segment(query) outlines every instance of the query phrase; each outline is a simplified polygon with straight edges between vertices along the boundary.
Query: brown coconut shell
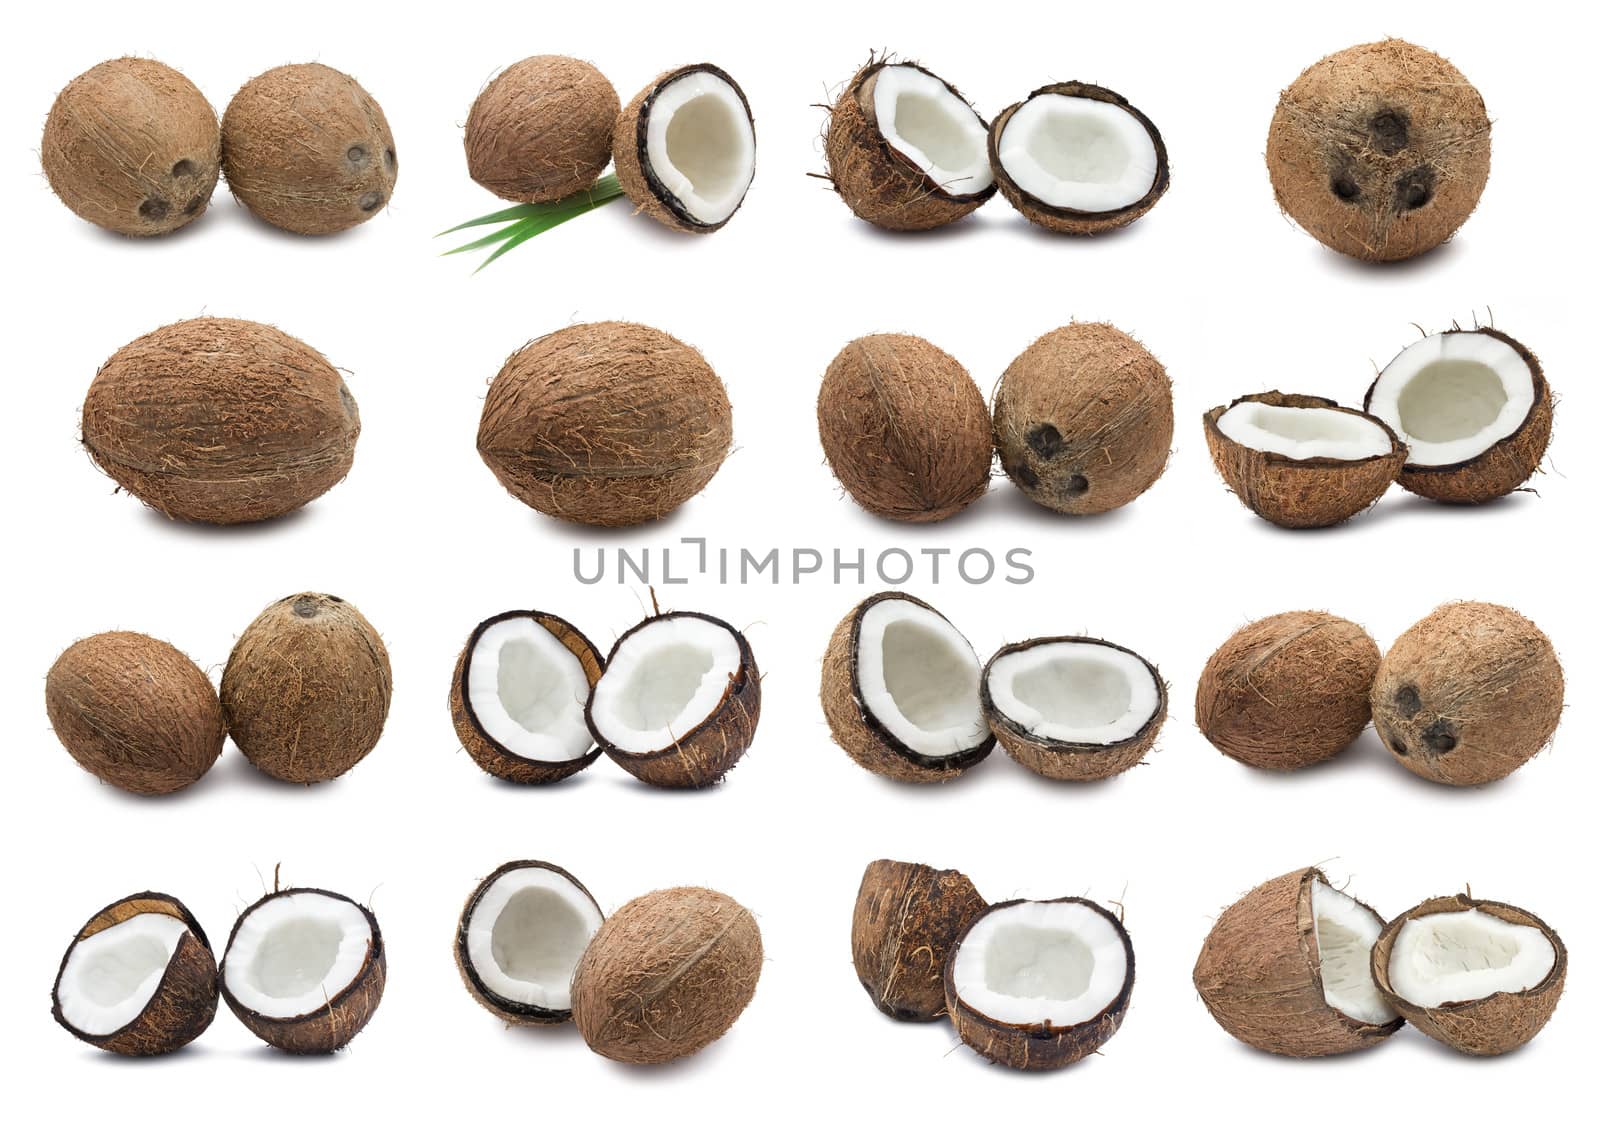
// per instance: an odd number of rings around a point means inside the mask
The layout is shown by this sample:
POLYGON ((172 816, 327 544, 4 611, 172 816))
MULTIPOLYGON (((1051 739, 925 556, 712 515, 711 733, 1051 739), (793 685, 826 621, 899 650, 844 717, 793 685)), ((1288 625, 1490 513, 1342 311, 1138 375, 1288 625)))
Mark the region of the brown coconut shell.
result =
POLYGON ((952 947, 987 905, 970 880, 957 870, 937 870, 922 864, 880 859, 867 866, 856 898, 851 927, 851 949, 857 977, 879 1011, 900 1021, 931 1021, 946 1014, 944 966, 952 947))
POLYGON ((535 340, 511 355, 491 384, 483 409, 477 439, 478 453, 508 491, 535 510, 563 520, 598 526, 626 526, 664 517, 708 484, 729 453, 732 442, 731 408, 724 385, 698 351, 657 329, 633 323, 603 322, 571 326, 535 340))
POLYGON ((862 768, 896 781, 920 783, 943 782, 956 777, 986 758, 994 747, 993 735, 969 751, 934 758, 913 751, 881 723, 868 707, 861 692, 858 671, 861 621, 869 607, 885 599, 904 599, 945 618, 925 602, 902 592, 881 592, 860 602, 838 623, 832 633, 823 661, 820 695, 822 707, 834 741, 862 768))
POLYGON ((886 66, 905 65, 939 81, 956 97, 966 100, 954 86, 915 63, 892 62, 886 57, 874 57, 851 78, 830 108, 825 138, 827 177, 845 204, 859 217, 881 228, 898 231, 921 231, 944 226, 971 213, 995 194, 994 184, 973 195, 956 195, 887 143, 878 125, 873 101, 877 75, 886 66))
POLYGON ((183 1047, 201 1035, 212 1024, 218 1003, 218 970, 207 935, 193 915, 177 898, 154 891, 131 895, 102 908, 77 932, 58 970, 52 993, 52 1012, 57 1023, 84 1042, 120 1055, 138 1057, 165 1055, 183 1047), (181 921, 188 930, 181 935, 162 977, 148 1003, 130 1023, 112 1033, 101 1035, 85 1034, 68 1022, 62 1012, 59 989, 71 950, 82 940, 143 914, 166 914, 181 921))
MULTIPOLYGON (((1206 938, 1193 971, 1193 984, 1212 1016, 1223 1029, 1243 1043, 1276 1054, 1302 1058, 1334 1055, 1367 1049, 1387 1039, 1405 1023, 1400 1017, 1380 1026, 1357 1021, 1325 1002, 1312 896, 1314 882, 1328 883, 1319 868, 1298 869, 1260 884, 1224 911, 1206 938)), ((1356 901, 1380 920, 1374 910, 1356 901)))
POLYGON ((1474 899, 1466 894, 1429 899, 1390 921, 1373 947, 1373 974, 1376 987, 1410 1024, 1429 1036, 1467 1054, 1479 1056, 1498 1056, 1523 1046, 1542 1030, 1553 1014, 1564 988, 1567 966, 1567 949, 1555 930, 1532 913, 1508 904, 1474 899), (1478 1000, 1446 1003, 1432 1008, 1419 1007, 1396 994, 1389 983, 1389 967, 1395 939, 1406 922, 1432 914, 1465 912, 1475 909, 1516 925, 1537 927, 1555 948, 1555 961, 1548 975, 1531 989, 1515 993, 1500 992, 1478 1000))
POLYGON ((393 684, 387 651, 379 635, 353 605, 332 595, 305 592, 276 601, 263 610, 239 637, 224 669, 220 694, 230 737, 249 761, 266 774, 287 782, 308 784, 336 778, 357 764, 378 743, 388 711, 393 684))
POLYGON ((901 521, 928 522, 949 518, 980 498, 988 489, 993 455, 988 432, 988 411, 976 383, 956 359, 919 336, 877 333, 851 341, 830 362, 817 396, 817 417, 821 443, 832 471, 851 498, 872 514, 901 521))
POLYGON ((528 57, 506 68, 481 91, 471 106, 463 133, 470 178, 502 199, 527 203, 551 203, 592 187, 610 161, 613 131, 621 105, 613 85, 591 63, 557 54, 528 57))
POLYGON ((236 1017, 255 1035, 272 1047, 295 1054, 328 1054, 344 1048, 371 1020, 383 995, 387 972, 385 943, 375 916, 370 910, 341 894, 315 888, 290 888, 268 894, 241 913, 229 936, 229 951, 245 919, 260 906, 279 897, 294 894, 316 894, 343 901, 356 907, 368 922, 371 937, 363 963, 352 982, 338 993, 327 995, 324 1004, 312 1012, 291 1018, 266 1017, 243 1005, 226 987, 226 951, 219 986, 221 994, 236 1017))
POLYGON ((137 795, 163 795, 189 787, 207 772, 219 756, 224 741, 224 720, 216 689, 196 663, 169 644, 140 633, 119 631, 97 634, 76 642, 58 657, 46 676, 45 701, 52 728, 75 762, 100 780, 137 795))
POLYGON ((223 167, 233 196, 259 218, 282 229, 305 236, 338 233, 366 221, 386 207, 394 192, 398 169, 395 141, 380 105, 350 76, 318 62, 278 66, 250 80, 234 95, 222 119, 223 167))
POLYGON ((97 466, 126 490, 168 517, 211 524, 234 524, 272 519, 302 507, 340 482, 350 471, 361 426, 357 406, 339 373, 317 350, 271 326, 244 320, 204 317, 163 326, 122 347, 100 368, 90 386, 82 410, 82 442, 97 466))
POLYGON ((1379 735, 1396 760, 1418 776, 1449 785, 1478 785, 1504 778, 1539 753, 1554 735, 1564 707, 1564 674, 1551 641, 1533 622, 1510 608, 1482 602, 1457 602, 1443 605, 1403 633, 1384 656, 1371 687, 1371 708, 1379 735))
POLYGON ((1204 417, 1205 436, 1214 465, 1228 487, 1246 507, 1273 524, 1290 529, 1318 528, 1336 525, 1371 507, 1400 475, 1408 450, 1391 428, 1379 418, 1320 397, 1271 391, 1243 396, 1207 412, 1204 417), (1390 438, 1391 452, 1355 461, 1318 456, 1300 459, 1247 447, 1223 435, 1217 422, 1225 412, 1241 403, 1257 403, 1288 408, 1327 410, 1358 416, 1379 426, 1390 438))
POLYGON ((672 229, 700 234, 718 231, 737 213, 738 207, 720 222, 707 224, 694 217, 662 182, 650 163, 648 155, 648 131, 651 108, 660 91, 676 80, 697 72, 709 73, 727 83, 737 95, 753 130, 753 119, 748 100, 739 84, 722 69, 708 62, 679 67, 662 73, 636 94, 617 119, 611 153, 619 183, 637 213, 643 213, 672 229))
POLYGON ((656 891, 631 901, 604 922, 581 958, 573 977, 573 1018, 588 1047, 605 1057, 628 1063, 663 1063, 689 1056, 726 1034, 755 993, 764 958, 761 934, 754 916, 734 899, 710 889, 689 887, 656 891))
POLYGON ((1107 323, 1072 323, 1041 336, 1009 364, 994 393, 993 440, 1006 474, 1035 502, 1065 514, 1098 514, 1126 505, 1149 488, 1165 469, 1173 442, 1172 385, 1162 364, 1135 339, 1107 323))
POLYGON ((1032 91, 1027 98, 1010 106, 995 118, 988 135, 989 160, 999 191, 1028 220, 1053 232, 1074 235, 1094 235, 1126 227, 1150 211, 1170 186, 1170 169, 1167 149, 1160 132, 1148 117, 1119 94, 1095 84, 1070 81, 1049 84, 1032 91), (1008 174, 999 157, 999 144, 1012 116, 1028 101, 1044 95, 1085 98, 1117 106, 1138 121, 1153 141, 1157 157, 1157 171, 1150 189, 1141 199, 1124 207, 1098 212, 1052 206, 1027 193, 1008 174))
POLYGON ((221 134, 216 113, 199 89, 178 71, 152 59, 126 57, 102 62, 75 78, 58 93, 47 118, 40 149, 42 167, 53 191, 75 215, 113 232, 134 237, 167 234, 191 222, 206 210, 218 179, 221 159, 221 134))
POLYGON ((1490 123, 1481 95, 1453 64, 1429 51, 1396 38, 1337 51, 1307 68, 1281 95, 1267 137, 1266 161, 1278 206, 1304 229, 1332 249, 1366 261, 1385 262, 1410 258, 1446 242, 1474 211, 1487 181, 1490 165, 1490 123))

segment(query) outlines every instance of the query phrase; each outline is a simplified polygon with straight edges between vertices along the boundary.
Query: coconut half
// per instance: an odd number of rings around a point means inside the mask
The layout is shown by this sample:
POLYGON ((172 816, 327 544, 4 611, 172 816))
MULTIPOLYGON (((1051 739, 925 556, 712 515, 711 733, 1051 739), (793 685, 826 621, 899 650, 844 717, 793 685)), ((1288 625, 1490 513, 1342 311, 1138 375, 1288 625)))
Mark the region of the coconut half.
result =
POLYGON ((1384 368, 1367 392, 1364 408, 1390 426, 1411 449, 1399 480, 1402 486, 1423 497, 1449 503, 1482 503, 1519 489, 1539 468, 1551 436, 1553 404, 1540 364, 1532 352, 1511 337, 1490 327, 1470 331, 1453 330, 1427 336, 1406 348, 1384 368))
POLYGON ((852 914, 851 941, 852 959, 859 981, 881 1013, 900 1021, 931 1021, 946 1014, 944 968, 953 945, 988 906, 969 879, 957 870, 937 870, 926 865, 879 858, 866 867, 852 914))
POLYGON ((1389 922, 1374 947, 1371 969, 1378 989, 1412 1024, 1431 1037, 1472 1055, 1500 1055, 1526 1044, 1543 1028, 1553 1013, 1565 983, 1567 950, 1555 931, 1532 913, 1504 903, 1476 900, 1464 894, 1428 900, 1389 922))

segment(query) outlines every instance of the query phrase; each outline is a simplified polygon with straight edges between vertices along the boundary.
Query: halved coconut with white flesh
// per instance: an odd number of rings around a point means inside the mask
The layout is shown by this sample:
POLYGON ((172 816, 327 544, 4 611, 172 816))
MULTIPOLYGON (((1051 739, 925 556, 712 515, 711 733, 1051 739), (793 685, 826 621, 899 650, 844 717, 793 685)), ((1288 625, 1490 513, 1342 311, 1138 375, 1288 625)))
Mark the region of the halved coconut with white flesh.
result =
POLYGON ((883 592, 862 601, 834 628, 823 663, 821 701, 833 738, 860 766, 888 778, 911 782, 939 782, 958 776, 991 753, 995 737, 984 720, 979 694, 982 665, 968 640, 942 615, 922 600, 899 592, 883 592))
POLYGON ((1465 894, 1428 900, 1388 923, 1373 949, 1372 972, 1379 989, 1410 1023, 1426 1034, 1470 1055, 1501 1055, 1527 1043, 1545 1026, 1554 1011, 1565 984, 1567 950, 1556 932, 1531 912, 1506 904, 1473 899, 1465 894))
POLYGON ((562 618, 541 611, 511 611, 486 619, 474 629, 456 663, 450 697, 452 718, 461 745, 486 773, 509 782, 539 784, 559 781, 590 765, 600 754, 583 716, 588 697, 604 666, 600 652, 583 634, 562 618))
POLYGON ((986 153, 987 124, 953 86, 919 65, 874 58, 851 79, 832 106, 825 141, 828 175, 841 198, 858 217, 889 230, 918 231, 940 227, 965 216, 992 196, 996 186, 986 153))
POLYGON ((693 233, 708 233, 721 228, 741 206, 755 173, 756 148, 753 120, 745 95, 733 78, 716 66, 706 63, 682 67, 662 74, 640 91, 623 111, 614 130, 613 157, 620 185, 636 208, 669 227, 693 233))
POLYGON ((1119 94, 1097 85, 1073 81, 1043 86, 998 115, 987 133, 988 157, 1001 193, 1029 220, 1056 233, 1097 234, 1126 226, 1147 213, 1168 189, 1170 174, 1166 146, 1153 122, 1119 94))
POLYGON ((127 1056, 156 1056, 176 1051, 200 1035, 213 1021, 218 999, 216 962, 204 931, 186 907, 172 896, 148 892, 126 897, 100 910, 79 930, 63 958, 53 989, 53 1014, 58 1023, 81 1040, 108 1051, 127 1056))
POLYGON ((1272 1053, 1295 1057, 1327 1056, 1369 1048, 1392 1035, 1404 1022, 1376 989, 1369 966, 1371 951, 1383 928, 1382 917, 1354 897, 1333 888, 1318 868, 1299 869, 1261 884, 1225 910, 1209 933, 1194 967, 1192 982, 1217 1024, 1241 1042, 1272 1053))
POLYGON ((1447 503, 1482 503, 1517 490, 1538 470, 1551 437, 1553 405, 1550 391, 1537 358, 1522 343, 1491 327, 1469 331, 1456 329, 1425 337, 1405 349, 1384 368, 1367 392, 1364 408, 1390 426, 1411 449, 1398 482, 1417 495, 1447 503))
POLYGON ((991 906, 966 930, 946 964, 946 1004, 962 1041, 989 1060, 1022 1070, 1047 1070, 1067 1066, 1098 1050, 1118 1030, 1128 1007, 1135 974, 1134 951, 1121 920, 1100 905, 1077 897, 1048 901, 1012 901, 991 906))
POLYGON ((1151 663, 1129 649, 1098 639, 1066 636, 1036 639, 1006 646, 993 656, 983 671, 980 695, 984 718, 1003 748, 1022 765, 1047 778, 1078 781, 1100 780, 1120 773, 1139 763, 1154 743, 1167 713, 1167 693, 1164 681, 1151 663))
POLYGON ((576 965, 604 919, 601 908, 585 887, 564 868, 541 861, 525 860, 506 863, 487 876, 468 899, 460 917, 455 944, 456 963, 467 989, 477 1001, 497 1017, 514 1024, 552 1024, 570 1020, 572 1009, 571 983, 576 965))
POLYGON ((1326 398, 1272 391, 1238 398, 1231 405, 1214 407, 1204 417, 1205 434, 1213 462, 1226 484, 1245 506, 1268 521, 1286 528, 1316 528, 1335 525, 1369 508, 1398 477, 1407 457, 1407 448, 1385 422, 1370 414, 1340 406, 1326 398))
POLYGON ((366 908, 339 894, 318 889, 295 888, 273 892, 242 912, 231 933, 222 964, 220 986, 223 997, 244 1026, 269 1045, 296 1054, 330 1053, 342 1048, 367 1025, 379 1005, 386 979, 385 947, 375 916, 366 908))
POLYGON ((718 781, 739 762, 753 739, 760 714, 760 675, 749 643, 737 629, 719 618, 696 612, 667 612, 649 617, 618 638, 589 699, 585 715, 590 733, 607 755, 636 778, 652 785, 673 788, 703 788, 718 781))
POLYGON ((940 870, 918 863, 879 858, 866 867, 852 914, 851 937, 852 960, 859 980, 879 1011, 900 1021, 932 1021, 945 1014, 944 967, 952 948, 971 924, 988 906, 967 876, 954 869, 940 870))

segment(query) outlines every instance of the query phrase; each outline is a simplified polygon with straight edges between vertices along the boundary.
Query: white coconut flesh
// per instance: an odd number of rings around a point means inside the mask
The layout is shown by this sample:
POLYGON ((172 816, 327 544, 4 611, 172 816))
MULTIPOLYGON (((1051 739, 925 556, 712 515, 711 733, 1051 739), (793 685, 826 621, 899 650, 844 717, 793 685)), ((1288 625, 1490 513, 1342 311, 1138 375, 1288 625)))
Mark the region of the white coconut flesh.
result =
POLYGON ((1533 372, 1520 352, 1502 340, 1479 332, 1448 332, 1426 337, 1402 351, 1379 375, 1367 406, 1368 411, 1390 425, 1410 447, 1408 464, 1427 467, 1467 462, 1519 430, 1535 403, 1533 372))
POLYGON ((1156 145, 1148 129, 1125 108, 1098 99, 1057 94, 1040 94, 1023 103, 1007 121, 997 146, 998 161, 1015 184, 1029 196, 1053 208, 1095 213, 1114 211, 1135 204, 1148 195, 1160 171, 1156 145))
POLYGON ((223 965, 223 982, 234 999, 260 1016, 279 1019, 297 1018, 320 1010, 357 980, 371 948, 373 932, 366 915, 350 901, 311 892, 294 892, 270 898, 247 914, 232 938, 223 965))
POLYGON ((716 226, 729 218, 742 202, 755 173, 755 137, 749 114, 739 93, 729 82, 708 71, 695 70, 674 79, 658 89, 649 108, 646 126, 646 153, 655 178, 694 220, 705 226, 716 226))
POLYGON ((669 748, 716 713, 742 661, 736 634, 719 624, 690 615, 658 619, 636 629, 618 645, 595 689, 590 713, 597 733, 611 746, 629 754, 649 754, 669 748))
POLYGON ((467 950, 470 963, 481 985, 493 995, 514 1003, 555 1011, 571 1009, 571 980, 578 962, 603 920, 600 910, 584 891, 562 874, 540 866, 511 869, 497 878, 479 898, 468 923, 467 950))
POLYGON ((109 1036, 130 1024, 140 1015, 155 994, 182 936, 190 929, 180 920, 164 913, 138 914, 81 940, 72 946, 61 974, 56 995, 64 1019, 84 1035, 109 1036))
POLYGON ((1382 924, 1377 916, 1353 898, 1320 881, 1313 881, 1311 898, 1315 935, 1324 1000, 1335 1010, 1359 1022, 1376 1025, 1389 1024, 1398 1016, 1378 990, 1372 976, 1371 963, 1372 948, 1382 931, 1382 924))
POLYGON ((895 65, 882 67, 876 74, 872 93, 873 109, 880 135, 897 152, 910 161, 951 196, 964 197, 987 191, 994 179, 987 157, 987 130, 975 111, 942 81, 911 66, 895 65))
POLYGON ((988 670, 989 697, 996 710, 1036 738, 1091 747, 1113 746, 1135 736, 1147 725, 1161 705, 1161 690, 1148 665, 1130 652, 1097 643, 1062 641, 1037 644, 996 658, 988 670))
POLYGON ((938 759, 974 750, 991 735, 982 714, 979 692, 981 665, 970 644, 948 621, 930 609, 907 600, 890 598, 873 603, 859 618, 855 669, 860 701, 881 726, 903 746, 919 756, 938 759))
POLYGON ((1297 460, 1326 459, 1352 462, 1388 455, 1395 450, 1391 438, 1381 425, 1368 417, 1329 408, 1280 406, 1259 402, 1241 402, 1232 406, 1217 419, 1217 427, 1223 436, 1244 447, 1297 460))
POLYGON ((590 687, 583 664, 557 637, 530 617, 516 616, 494 623, 480 634, 466 665, 465 693, 475 717, 486 736, 512 755, 539 762, 564 762, 582 758, 594 743, 583 718, 590 687))
POLYGON ((1519 993, 1537 986, 1549 976, 1557 958, 1553 942, 1536 926, 1515 924, 1476 908, 1465 911, 1436 913, 1411 919, 1402 924, 1391 949, 1388 967, 1389 986, 1400 998, 1425 1009, 1450 1003, 1474 1001, 1500 993, 1519 993))
POLYGON ((952 977, 956 995, 966 1006, 997 1022, 1011 1025, 1069 1027, 1092 1020, 1114 1003, 1125 983, 1129 967, 1127 949, 1115 924, 1095 909, 1078 902, 1028 902, 992 910, 977 921, 963 938, 956 953, 952 977))

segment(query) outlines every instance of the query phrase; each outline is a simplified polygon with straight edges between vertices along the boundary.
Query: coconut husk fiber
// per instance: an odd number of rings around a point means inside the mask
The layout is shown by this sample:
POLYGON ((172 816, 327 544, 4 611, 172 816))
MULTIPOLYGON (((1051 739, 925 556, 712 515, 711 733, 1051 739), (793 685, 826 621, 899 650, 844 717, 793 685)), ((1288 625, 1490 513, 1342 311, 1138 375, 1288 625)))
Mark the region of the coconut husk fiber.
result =
POLYGON ((661 181, 648 159, 648 133, 654 100, 663 89, 679 79, 698 72, 706 72, 727 83, 738 97, 746 117, 753 122, 748 101, 742 89, 728 73, 708 62, 676 68, 660 74, 635 96, 618 116, 612 149, 617 179, 636 212, 645 214, 669 228, 691 233, 710 233, 722 228, 737 213, 738 207, 718 223, 704 223, 689 212, 661 181))
POLYGON ((880 858, 866 866, 852 915, 851 940, 852 958, 858 979, 877 1008, 889 1017, 904 1021, 931 1021, 946 1014, 944 966, 953 945, 988 906, 969 879, 956 870, 938 870, 922 864, 880 858))
POLYGON ((464 129, 464 145, 470 178, 501 198, 524 203, 551 203, 592 187, 610 161, 613 131, 621 105, 613 85, 591 63, 557 54, 528 57, 507 67, 482 90, 471 106, 464 129))

